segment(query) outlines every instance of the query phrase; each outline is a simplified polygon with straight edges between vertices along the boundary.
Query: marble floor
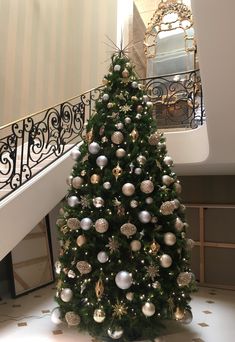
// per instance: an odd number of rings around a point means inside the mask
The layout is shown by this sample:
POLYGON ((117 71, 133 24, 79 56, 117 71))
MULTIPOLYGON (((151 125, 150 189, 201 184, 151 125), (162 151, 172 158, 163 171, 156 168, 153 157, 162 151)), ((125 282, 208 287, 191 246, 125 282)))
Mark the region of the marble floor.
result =
MULTIPOLYGON (((52 284, 29 294, 16 299, 6 298, 1 298, 0 303, 0 342, 16 342, 20 341, 29 342, 92 342, 92 340, 88 335, 78 334, 76 328, 69 328, 62 324, 58 326, 52 323, 50 317, 50 313, 56 305, 55 304, 53 298, 55 290, 52 284)), ((199 291, 193 295, 193 299, 191 303, 194 317, 193 322, 189 325, 184 325, 172 324, 167 328, 166 335, 155 341, 162 342, 235 342, 235 291, 231 291, 205 288, 199 288, 199 291)))

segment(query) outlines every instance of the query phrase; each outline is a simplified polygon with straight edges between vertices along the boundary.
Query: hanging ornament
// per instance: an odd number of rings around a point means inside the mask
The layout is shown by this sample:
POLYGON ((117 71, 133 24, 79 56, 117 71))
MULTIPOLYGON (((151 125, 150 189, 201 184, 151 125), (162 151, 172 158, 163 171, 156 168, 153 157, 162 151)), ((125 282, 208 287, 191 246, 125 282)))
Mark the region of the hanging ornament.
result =
POLYGON ((184 315, 184 309, 182 309, 178 307, 177 307, 174 315, 176 320, 178 321, 182 319, 183 319, 184 315))
POLYGON ((122 158, 126 155, 126 151, 122 148, 120 148, 116 150, 116 155, 118 158, 122 158))
POLYGON ((162 175, 162 183, 167 186, 170 186, 173 182, 174 184, 174 179, 168 175, 164 175, 163 177, 162 175))
POLYGON ((124 128, 124 124, 122 122, 118 122, 120 123, 115 124, 115 126, 118 130, 122 130, 124 128))
POLYGON ((78 198, 75 196, 71 196, 67 198, 68 205, 71 207, 75 207, 78 203, 79 204, 78 198))
POLYGON ((80 189, 83 183, 84 183, 84 179, 82 177, 76 176, 78 177, 74 177, 72 181, 72 186, 76 189, 80 189))
POLYGON ((103 143, 109 142, 108 141, 108 139, 105 135, 104 138, 103 136, 101 140, 102 142, 103 143))
POLYGON ((137 200, 132 200, 130 203, 131 208, 135 208, 138 207, 139 204, 137 200))
POLYGON ((136 226, 134 224, 128 223, 126 223, 122 225, 120 229, 121 233, 127 237, 128 238, 135 234, 137 230, 136 226))
POLYGON ((111 183, 109 182, 105 182, 103 183, 103 187, 105 190, 109 190, 111 187, 111 183))
POLYGON ((103 284, 102 279, 99 279, 97 283, 96 282, 95 290, 96 296, 97 298, 101 298, 104 292, 104 288, 103 284))
POLYGON ((139 120, 142 118, 142 115, 139 113, 137 113, 135 117, 138 121, 139 120))
POLYGON ((84 218, 80 221, 80 225, 82 229, 86 231, 87 230, 88 230, 92 227, 93 223, 91 219, 89 218, 84 218))
POLYGON ((132 110, 132 106, 127 104, 126 104, 122 106, 120 106, 120 111, 124 112, 125 114, 130 111, 132 110))
POLYGON ((77 261, 76 267, 81 274, 82 275, 90 273, 92 271, 92 267, 88 262, 84 261, 79 261, 78 263, 77 261))
POLYGON ((61 272, 62 266, 60 262, 61 261, 56 260, 58 261, 56 261, 54 267, 55 265, 55 270, 56 274, 60 274, 61 272))
POLYGON ((131 287, 132 283, 133 283, 132 274, 126 271, 122 271, 118 272, 115 278, 115 282, 117 286, 121 289, 125 290, 131 287))
POLYGON ((76 161, 80 158, 81 154, 80 150, 76 147, 72 149, 70 153, 71 158, 75 161, 76 161))
POLYGON ((108 160, 106 156, 102 155, 100 156, 96 159, 96 164, 101 168, 99 169, 103 169, 108 163, 108 160))
POLYGON ((182 222, 180 218, 177 217, 175 221, 174 226, 177 232, 181 232, 182 231, 184 227, 184 223, 182 222))
POLYGON ((172 167, 173 165, 173 159, 169 156, 165 156, 164 159, 164 163, 169 166, 172 167))
POLYGON ((125 68, 122 72, 123 79, 124 78, 128 78, 129 76, 129 71, 125 68))
POLYGON ((79 235, 77 238, 76 242, 77 242, 78 247, 82 247, 86 242, 86 237, 83 235, 79 235))
POLYGON ((140 165, 144 165, 146 162, 146 157, 142 155, 141 155, 137 157, 137 161, 140 165))
POLYGON ((98 323, 102 323, 105 319, 106 316, 104 310, 102 309, 96 309, 94 312, 93 317, 94 321, 98 323))
POLYGON ((86 170, 82 170, 80 173, 82 177, 83 175, 83 178, 86 174, 86 170))
POLYGON ((149 144, 152 146, 156 146, 159 142, 161 138, 161 135, 159 133, 155 132, 156 133, 151 134, 148 139, 149 144))
POLYGON ((173 201, 167 201, 163 203, 162 204, 160 207, 160 211, 162 214, 163 215, 169 215, 173 214, 174 210, 175 210, 175 206, 173 201))
POLYGON ((127 314, 127 306, 126 308, 125 304, 121 303, 118 301, 117 302, 115 305, 112 305, 113 311, 113 312, 112 316, 114 317, 118 317, 119 319, 123 318, 121 317, 127 314))
POLYGON ((122 191, 125 196, 132 196, 134 194, 135 190, 135 186, 131 183, 125 183, 122 187, 122 191))
POLYGON ((114 65, 114 71, 117 72, 121 70, 121 66, 119 64, 115 64, 117 65, 114 65))
POLYGON ((107 93, 103 94, 102 99, 104 101, 108 101, 109 99, 109 94, 105 94, 107 93))
POLYGON ((133 89, 134 87, 134 89, 138 88, 138 83, 135 81, 133 81, 131 85, 133 89))
POLYGON ((103 198, 99 197, 95 197, 93 200, 93 205, 97 208, 102 208, 100 207, 104 206, 104 202, 103 198))
POLYGON ((138 105, 137 108, 137 113, 142 113, 143 111, 143 106, 142 105, 138 105))
POLYGON ((148 211, 144 210, 145 211, 141 211, 138 215, 138 219, 139 217, 140 222, 145 223, 149 223, 151 220, 151 215, 148 211))
POLYGON ((68 278, 74 279, 76 276, 75 272, 73 270, 69 270, 67 274, 68 278))
POLYGON ((133 173, 134 167, 134 165, 132 161, 129 166, 130 168, 130 172, 128 173, 133 173))
POLYGON ((125 209, 122 205, 118 205, 120 206, 117 206, 117 215, 120 216, 125 216, 125 209))
POLYGON ((93 133, 93 129, 90 130, 90 131, 86 133, 86 139, 88 143, 91 143, 92 142, 94 137, 93 133))
POLYGON ((172 264, 172 260, 171 256, 170 256, 167 254, 163 254, 160 258, 160 263, 163 268, 169 268, 172 264))
POLYGON ((102 251, 97 254, 97 258, 100 263, 105 263, 107 262, 109 258, 107 253, 104 251, 102 251))
POLYGON ((130 135, 132 139, 133 143, 134 142, 138 139, 139 135, 138 131, 134 128, 131 132, 130 135))
POLYGON ((152 204, 153 202, 153 198, 151 197, 147 197, 145 200, 146 203, 148 204, 152 204))
POLYGON ((150 279, 151 278, 152 281, 154 281, 154 278, 157 276, 159 276, 159 267, 158 267, 154 265, 149 265, 151 266, 146 267, 147 275, 150 279))
POLYGON ((191 311, 186 309, 185 311, 184 309, 184 315, 182 319, 181 318, 180 323, 186 324, 190 324, 192 322, 193 316, 191 311))
POLYGON ((80 221, 76 218, 70 218, 67 220, 67 224, 68 228, 70 228, 72 230, 76 230, 80 228, 80 221))
POLYGON ((92 142, 88 147, 88 149, 91 154, 95 154, 99 153, 101 147, 100 146, 97 142, 92 142))
POLYGON ((139 251, 141 248, 141 242, 138 240, 133 240, 130 245, 132 251, 135 252, 139 251))
POLYGON ((140 175, 142 173, 142 169, 140 168, 135 168, 134 172, 136 175, 140 175))
POLYGON ((177 280, 177 282, 180 287, 188 286, 192 281, 194 277, 192 273, 190 272, 182 272, 178 275, 177 280))
POLYGON ((102 81, 103 86, 104 85, 107 85, 109 82, 107 78, 104 78, 102 81))
POLYGON ((91 183, 94 184, 98 184, 100 180, 100 176, 97 174, 93 174, 90 178, 91 183))
POLYGON ((142 100, 143 98, 143 102, 147 102, 148 100, 148 96, 147 95, 143 95, 142 100))
POLYGON ((107 238, 109 239, 109 243, 104 247, 108 247, 110 251, 111 254, 117 251, 118 251, 119 247, 120 246, 118 241, 114 239, 116 238, 113 237, 111 238, 107 238))
POLYGON ((75 326, 79 325, 81 320, 79 314, 78 316, 75 312, 71 311, 70 311, 65 314, 65 319, 69 327, 70 326, 75 326))
POLYGON ((113 108, 115 104, 111 102, 110 101, 107 105, 108 110, 109 109, 113 108))
POLYGON ((131 118, 130 117, 126 117, 124 120, 125 124, 130 124, 131 122, 131 118))
POLYGON ((117 131, 116 131, 112 134, 111 138, 112 142, 117 145, 122 143, 124 139, 124 137, 122 133, 123 132, 117 131))
POLYGON ((143 193, 148 194, 152 193, 154 189, 154 185, 152 181, 150 180, 145 180, 143 181, 142 181, 140 185, 140 189, 143 193))
POLYGON ((171 246, 175 245, 176 241, 176 237, 175 234, 174 234, 170 232, 166 233, 164 235, 164 243, 169 246, 171 246))
POLYGON ((108 334, 110 338, 111 338, 115 340, 120 339, 122 336, 124 332, 122 328, 120 327, 117 327, 113 328, 109 328, 107 331, 108 334))
MULTIPOLYGON (((131 96, 131 100, 133 101, 137 101, 138 100, 137 96, 131 96)), ((138 88, 138 83, 137 86, 138 88)))
POLYGON ((73 296, 73 293, 71 289, 69 288, 63 288, 60 294, 60 297, 63 302, 70 302, 73 296))
POLYGON ((121 167, 119 166, 119 162, 115 168, 113 168, 112 173, 115 177, 116 179, 116 180, 122 175, 123 171, 121 167))
POLYGON ((106 232, 108 230, 109 226, 109 224, 107 220, 103 218, 99 218, 101 219, 96 220, 95 225, 95 230, 100 233, 101 233, 101 234, 106 232))
POLYGON ((146 317, 150 317, 154 315, 155 313, 155 306, 154 304, 150 302, 146 302, 142 307, 142 311, 143 313, 146 317))
POLYGON ((61 318, 62 318, 61 312, 59 307, 57 307, 53 309, 51 315, 51 320, 54 324, 58 325, 62 323, 63 322, 61 318))
POLYGON ((155 240, 151 243, 149 253, 154 255, 158 255, 156 254, 158 253, 160 249, 160 246, 155 240))
POLYGON ((132 301, 134 297, 134 293, 132 292, 127 292, 126 295, 126 299, 130 301, 132 301))

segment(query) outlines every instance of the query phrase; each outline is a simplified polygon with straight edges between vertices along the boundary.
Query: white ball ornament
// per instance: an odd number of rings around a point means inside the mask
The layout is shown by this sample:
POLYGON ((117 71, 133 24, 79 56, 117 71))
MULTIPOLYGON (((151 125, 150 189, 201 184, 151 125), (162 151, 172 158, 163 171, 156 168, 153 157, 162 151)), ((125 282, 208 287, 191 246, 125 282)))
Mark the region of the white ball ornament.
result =
POLYGON ((121 66, 117 64, 114 66, 114 71, 117 72, 119 72, 121 70, 121 66))
POLYGON ((62 289, 62 290, 60 294, 60 297, 63 302, 70 302, 73 296, 73 293, 71 289, 69 288, 66 288, 62 289))
POLYGON ((79 201, 77 197, 75 196, 71 196, 69 197, 68 197, 67 201, 69 206, 71 207, 75 207, 78 203, 79 205, 79 201))
POLYGON ((102 251, 97 254, 97 258, 100 263, 105 263, 107 262, 109 258, 107 253, 104 251, 102 251))
POLYGON ((54 324, 58 325, 62 323, 63 322, 61 318, 61 312, 59 307, 57 307, 53 309, 51 315, 51 320, 54 324))
POLYGON ((84 179, 81 177, 77 176, 73 178, 72 183, 73 188, 78 189, 80 189, 84 182, 84 179))
POLYGON ((135 252, 139 251, 141 248, 141 242, 138 240, 133 240, 130 245, 132 251, 135 252))
POLYGON ((172 258, 167 254, 163 254, 160 258, 160 263, 163 268, 169 268, 172 264, 172 258))
POLYGON ((173 159, 169 156, 165 156, 164 159, 165 164, 169 166, 173 166, 173 159))
POLYGON ((117 286, 121 289, 125 290, 131 287, 133 280, 132 276, 129 272, 125 271, 122 271, 118 272, 115 278, 115 282, 117 286))
POLYGON ((86 231, 87 230, 88 230, 92 227, 93 223, 91 219, 89 218, 84 218, 80 221, 80 225, 82 229, 86 231))
POLYGON ((71 158, 75 161, 79 158, 80 158, 81 154, 80 150, 76 147, 77 148, 72 149, 70 153, 71 158))
POLYGON ((125 183, 122 187, 122 191, 124 195, 128 196, 132 196, 135 192, 135 186, 131 183, 125 183))
POLYGON ((147 197, 145 200, 146 203, 148 204, 152 204, 153 202, 153 198, 151 197, 147 197))
POLYGON ((176 238, 175 234, 174 234, 170 232, 166 233, 164 235, 164 243, 169 246, 173 246, 176 242, 176 238))
POLYGON ((100 169, 101 169, 105 167, 108 163, 108 160, 106 156, 102 155, 100 156, 96 159, 96 163, 98 167, 99 165, 100 169))
POLYGON ((91 154, 97 154, 99 152, 101 147, 100 146, 97 142, 93 142, 89 145, 88 149, 91 154))
POLYGON ((103 101, 108 101, 109 99, 109 95, 105 93, 105 95, 104 93, 102 97, 103 101))
POLYGON ((121 327, 116 327, 115 329, 109 328, 107 331, 108 334, 110 338, 114 339, 115 340, 120 339, 122 336, 124 331, 123 330, 121 327))
POLYGON ((103 183, 103 187, 105 190, 109 190, 111 187, 111 183, 109 182, 105 182, 103 183))
POLYGON ((135 168, 134 172, 136 175, 140 175, 142 173, 142 169, 140 168, 135 168))
POLYGON ((182 222, 180 218, 177 217, 174 224, 176 231, 181 232, 182 231, 184 227, 184 223, 182 222))
POLYGON ((153 103, 150 101, 149 100, 146 104, 148 108, 152 108, 153 107, 153 103))
POLYGON ((144 223, 148 223, 150 222, 152 217, 151 218, 151 214, 147 211, 143 210, 145 211, 141 211, 138 215, 138 219, 139 217, 140 222, 144 223))
POLYGON ((137 87, 138 89, 138 83, 135 81, 133 81, 132 84, 132 88, 136 89, 137 87))
POLYGON ((150 317, 154 315, 155 313, 155 306, 154 304, 150 302, 146 302, 142 307, 142 311, 143 313, 146 317, 150 317))

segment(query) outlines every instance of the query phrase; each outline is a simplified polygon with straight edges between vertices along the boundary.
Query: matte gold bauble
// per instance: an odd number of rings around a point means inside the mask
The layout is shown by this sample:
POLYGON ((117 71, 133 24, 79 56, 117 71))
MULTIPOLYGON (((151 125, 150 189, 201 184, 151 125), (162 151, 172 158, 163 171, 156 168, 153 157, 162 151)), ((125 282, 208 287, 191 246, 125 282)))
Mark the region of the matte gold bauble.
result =
POLYGON ((130 245, 132 251, 136 252, 140 250, 141 248, 141 242, 138 240, 133 240, 130 245))
POLYGON ((116 131, 112 134, 111 139, 114 144, 118 144, 117 145, 122 143, 124 139, 124 137, 122 133, 123 132, 117 131, 116 131))
POLYGON ((76 218, 70 218, 67 220, 67 224, 68 228, 70 228, 72 230, 76 230, 80 228, 80 221, 76 218))
POLYGON ((135 186, 131 183, 125 183, 122 188, 122 191, 124 195, 128 196, 132 196, 134 194, 135 190, 135 186))
POLYGON ((104 233, 108 230, 109 226, 109 224, 107 220, 103 218, 99 218, 101 219, 96 220, 95 225, 95 230, 99 233, 104 233))
POLYGON ((126 155, 126 151, 122 148, 120 148, 116 150, 116 155, 118 158, 122 158, 126 155))
POLYGON ((79 235, 77 238, 76 242, 79 247, 83 246, 86 242, 86 237, 83 235, 79 235))
POLYGON ((91 183, 94 184, 98 184, 100 180, 100 176, 97 174, 93 174, 90 178, 91 183))
POLYGON ((154 185, 152 181, 150 180, 145 180, 141 182, 140 189, 143 193, 148 194, 152 193, 154 189, 154 185))

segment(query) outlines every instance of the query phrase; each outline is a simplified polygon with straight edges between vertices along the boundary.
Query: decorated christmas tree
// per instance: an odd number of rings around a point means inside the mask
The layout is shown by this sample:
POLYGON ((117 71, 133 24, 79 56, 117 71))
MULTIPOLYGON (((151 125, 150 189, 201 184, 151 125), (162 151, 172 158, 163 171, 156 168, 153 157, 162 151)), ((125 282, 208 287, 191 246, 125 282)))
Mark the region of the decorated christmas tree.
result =
POLYGON ((122 50, 113 55, 109 72, 104 78, 104 86, 96 103, 94 115, 89 119, 86 128, 86 137, 81 146, 72 150, 72 156, 76 161, 70 176, 71 185, 68 191, 66 204, 60 211, 60 216, 57 221, 61 246, 60 256, 55 266, 58 276, 56 299, 59 305, 53 312, 52 317, 54 321, 64 320, 70 326, 77 326, 79 330, 88 332, 100 341, 118 340, 123 341, 131 341, 139 339, 154 339, 161 331, 161 323, 168 319, 175 319, 185 323, 190 322, 192 318, 189 304, 190 294, 195 287, 194 278, 189 265, 189 251, 192 243, 186 236, 187 225, 184 218, 185 206, 181 204, 179 197, 181 185, 172 169, 173 163, 172 158, 167 154, 164 136, 157 131, 156 123, 151 114, 152 105, 135 75, 134 66, 122 50))

